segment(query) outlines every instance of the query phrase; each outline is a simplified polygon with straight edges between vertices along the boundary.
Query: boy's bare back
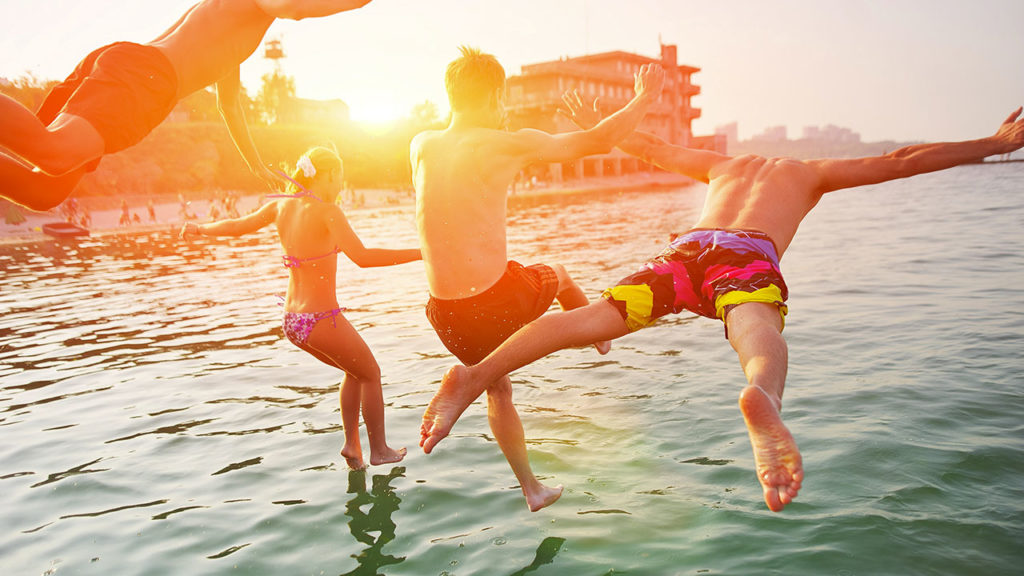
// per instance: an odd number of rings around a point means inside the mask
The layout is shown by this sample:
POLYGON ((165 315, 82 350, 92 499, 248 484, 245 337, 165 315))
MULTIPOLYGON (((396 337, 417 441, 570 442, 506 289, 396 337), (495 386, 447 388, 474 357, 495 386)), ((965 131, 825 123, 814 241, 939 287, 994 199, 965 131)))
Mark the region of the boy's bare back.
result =
POLYGON ((769 235, 775 243, 780 257, 792 240, 802 219, 818 202, 822 195, 818 186, 819 180, 813 168, 802 161, 784 158, 766 158, 752 155, 730 158, 715 165, 709 173, 709 184, 702 215, 694 227, 751 230, 761 231, 769 235))
POLYGON ((417 197, 417 217, 431 291, 435 297, 449 299, 463 298, 488 288, 503 274, 507 263, 506 232, 506 191, 519 168, 519 158, 497 153, 495 143, 507 138, 509 134, 487 128, 423 132, 414 139, 411 152, 417 197))

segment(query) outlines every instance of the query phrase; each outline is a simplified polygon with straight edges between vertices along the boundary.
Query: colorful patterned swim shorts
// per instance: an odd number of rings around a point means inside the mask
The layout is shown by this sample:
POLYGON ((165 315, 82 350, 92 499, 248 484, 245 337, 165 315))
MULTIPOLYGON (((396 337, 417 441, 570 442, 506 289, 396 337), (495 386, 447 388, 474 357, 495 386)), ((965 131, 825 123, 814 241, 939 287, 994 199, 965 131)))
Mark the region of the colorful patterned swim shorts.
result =
POLYGON ((659 255, 643 265, 640 271, 625 278, 615 286, 604 291, 602 296, 618 308, 631 332, 641 329, 662 316, 687 310, 705 317, 724 319, 730 310, 737 305, 749 302, 771 303, 777 306, 783 319, 788 311, 785 301, 788 297, 788 290, 782 277, 774 244, 766 234, 754 231, 708 229, 694 229, 678 237, 659 255))

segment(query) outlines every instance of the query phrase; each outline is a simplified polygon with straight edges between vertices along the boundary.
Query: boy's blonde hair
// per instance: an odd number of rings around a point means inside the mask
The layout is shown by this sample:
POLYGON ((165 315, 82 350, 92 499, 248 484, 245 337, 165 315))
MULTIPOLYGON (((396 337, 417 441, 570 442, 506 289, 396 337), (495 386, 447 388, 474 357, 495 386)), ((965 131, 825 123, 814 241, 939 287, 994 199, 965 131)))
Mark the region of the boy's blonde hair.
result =
POLYGON ((459 111, 483 108, 495 92, 504 89, 505 70, 493 55, 483 53, 476 47, 460 46, 461 56, 449 64, 446 71, 445 82, 451 108, 459 111))

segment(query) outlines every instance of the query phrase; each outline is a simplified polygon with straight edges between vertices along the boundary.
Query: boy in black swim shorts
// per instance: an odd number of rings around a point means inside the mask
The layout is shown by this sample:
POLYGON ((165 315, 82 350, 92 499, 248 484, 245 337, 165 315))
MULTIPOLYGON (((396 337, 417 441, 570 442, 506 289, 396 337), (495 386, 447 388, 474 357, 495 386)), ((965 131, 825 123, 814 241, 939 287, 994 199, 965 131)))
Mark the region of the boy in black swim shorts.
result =
POLYGON ((509 261, 505 273, 498 282, 480 294, 465 298, 446 300, 430 297, 426 309, 428 319, 445 346, 461 361, 468 365, 476 364, 522 326, 542 315, 554 301, 558 287, 558 277, 551 267, 541 264, 525 267, 514 261, 509 261))

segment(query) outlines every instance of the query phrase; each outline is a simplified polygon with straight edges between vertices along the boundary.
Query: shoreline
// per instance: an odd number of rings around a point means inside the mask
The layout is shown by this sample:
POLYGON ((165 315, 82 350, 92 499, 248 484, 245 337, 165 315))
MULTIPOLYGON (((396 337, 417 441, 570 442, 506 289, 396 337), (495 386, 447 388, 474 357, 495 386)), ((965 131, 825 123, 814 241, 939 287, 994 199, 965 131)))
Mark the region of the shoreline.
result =
MULTIPOLYGON (((174 197, 152 197, 142 196, 124 197, 129 203, 129 212, 140 219, 127 225, 120 225, 121 210, 118 206, 120 198, 78 198, 79 205, 89 213, 92 221, 88 236, 63 238, 50 236, 42 231, 42 224, 66 221, 58 208, 47 212, 32 212, 21 208, 26 221, 16 225, 0 222, 0 246, 33 243, 49 240, 56 241, 91 239, 115 236, 138 235, 164 231, 174 235, 185 222, 208 223, 213 194, 210 199, 188 201, 188 210, 197 217, 186 219, 182 217, 180 204, 174 197), (156 220, 149 219, 148 203, 152 199, 156 220)), ((665 173, 645 173, 629 176, 569 181, 556 185, 510 191, 508 197, 509 203, 559 196, 571 196, 653 188, 686 186, 696 182, 681 175, 665 173)), ((353 192, 363 199, 359 205, 344 201, 342 208, 347 214, 412 206, 415 201, 413 190, 373 189, 358 189, 353 192)), ((238 196, 238 211, 244 214, 259 207, 262 195, 238 196)))

